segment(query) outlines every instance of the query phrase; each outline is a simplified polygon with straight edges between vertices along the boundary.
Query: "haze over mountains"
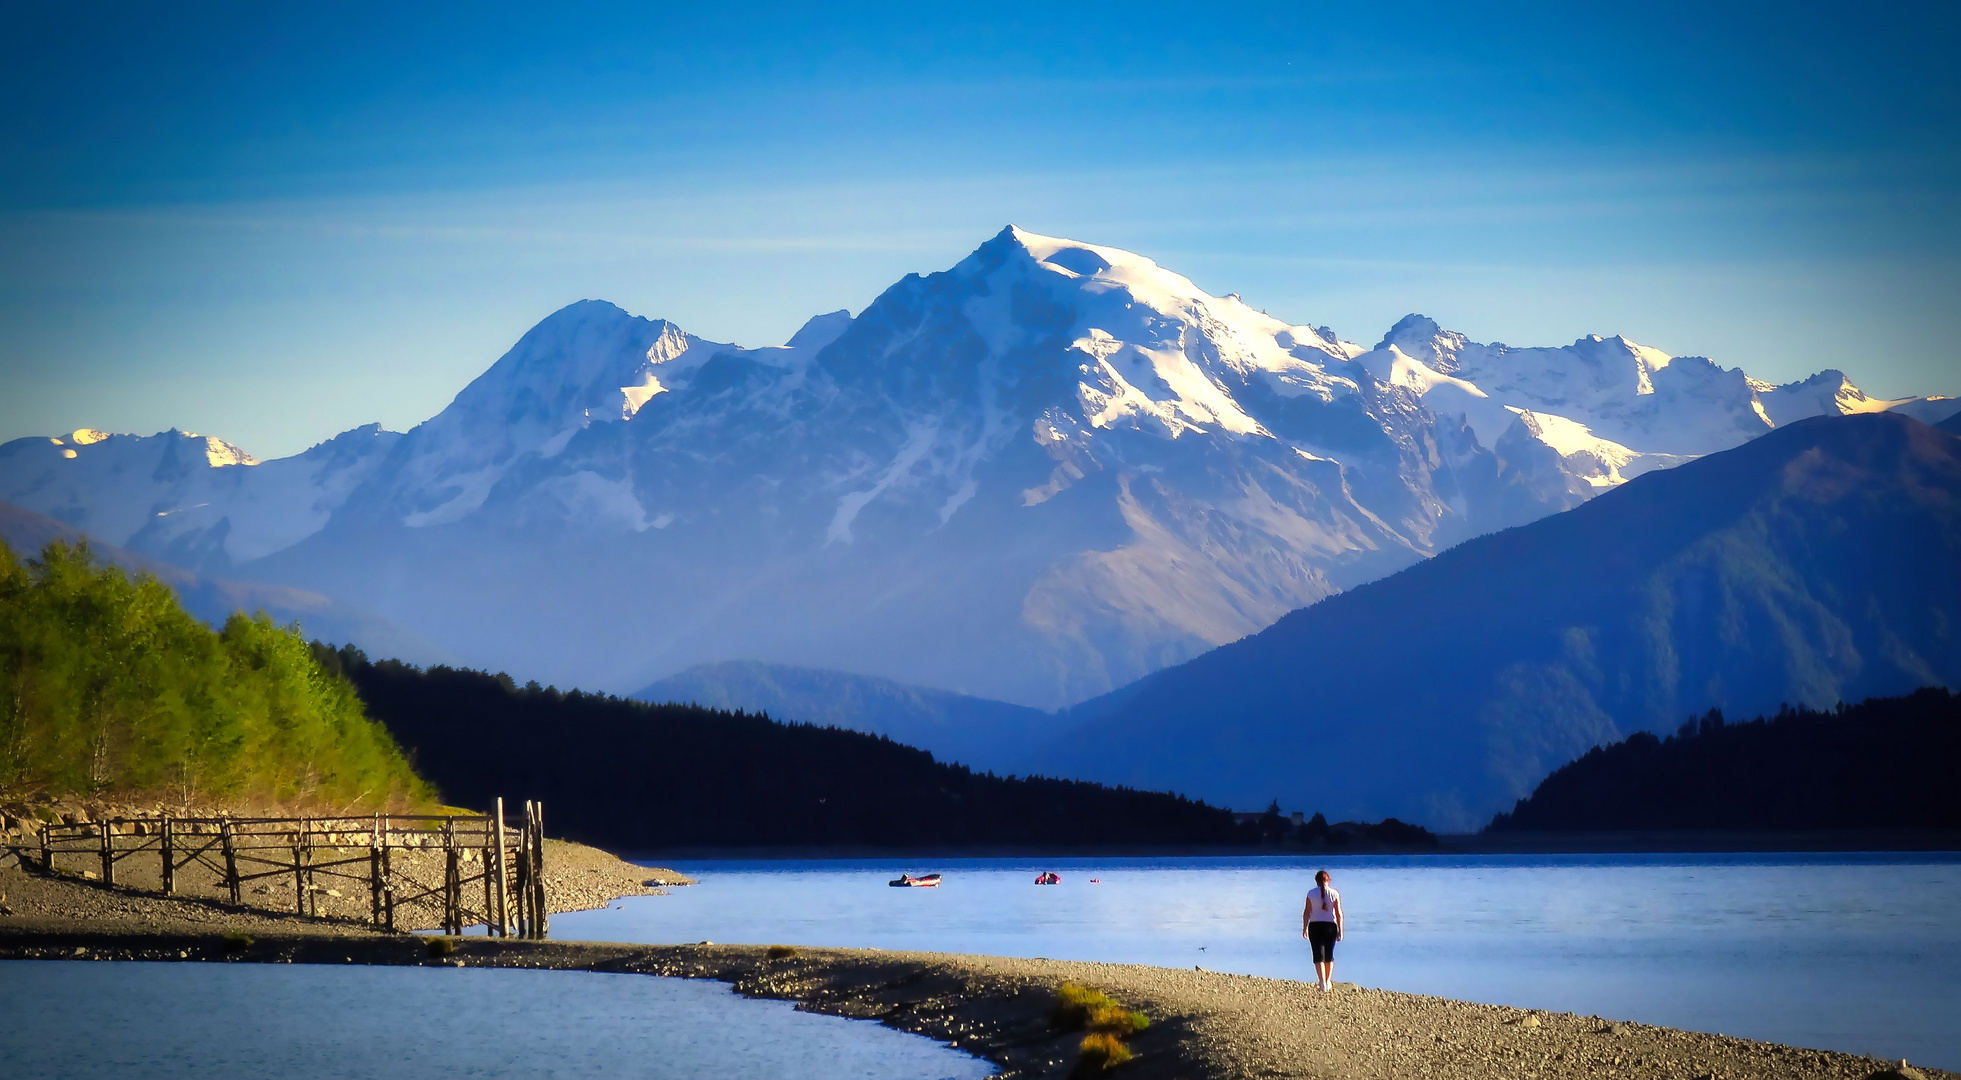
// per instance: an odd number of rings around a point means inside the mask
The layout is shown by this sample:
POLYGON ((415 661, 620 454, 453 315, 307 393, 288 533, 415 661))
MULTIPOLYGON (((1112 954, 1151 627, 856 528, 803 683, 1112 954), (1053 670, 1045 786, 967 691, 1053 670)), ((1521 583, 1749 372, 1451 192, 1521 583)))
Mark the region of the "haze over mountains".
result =
POLYGON ((369 613, 312 592, 281 585, 224 579, 195 573, 162 561, 102 543, 58 520, 0 501, 0 538, 20 560, 35 558, 47 544, 58 541, 76 545, 88 540, 97 559, 132 572, 150 573, 173 589, 185 610, 214 628, 221 628, 232 612, 264 612, 280 625, 301 622, 309 634, 330 640, 364 640, 388 654, 420 665, 454 660, 420 636, 369 613))
POLYGON ((700 662, 756 660, 865 673, 1047 709, 1078 702, 1266 627, 1287 612, 1402 569, 1463 540, 1570 509, 1643 473, 1728 448, 1804 417, 1901 409, 1939 420, 1954 402, 1870 400, 1836 371, 1778 388, 1696 357, 1670 357, 1619 338, 1587 338, 1558 349, 1479 345, 1412 315, 1369 348, 1207 293, 1139 255, 1008 229, 948 271, 899 281, 860 313, 818 316, 784 347, 739 349, 590 300, 548 316, 438 415, 405 435, 357 428, 296 457, 261 463, 220 441, 175 433, 139 438, 86 431, 0 445, 0 496, 115 544, 201 572, 305 588, 400 623, 469 664, 566 685, 630 692, 700 662))
POLYGON ((762 712, 784 721, 839 727, 879 735, 934 753, 936 758, 1003 775, 1026 775, 1041 749, 1062 734, 1062 720, 1055 713, 871 676, 753 661, 729 661, 699 665, 654 683, 632 696, 643 702, 697 704, 705 707, 762 712))

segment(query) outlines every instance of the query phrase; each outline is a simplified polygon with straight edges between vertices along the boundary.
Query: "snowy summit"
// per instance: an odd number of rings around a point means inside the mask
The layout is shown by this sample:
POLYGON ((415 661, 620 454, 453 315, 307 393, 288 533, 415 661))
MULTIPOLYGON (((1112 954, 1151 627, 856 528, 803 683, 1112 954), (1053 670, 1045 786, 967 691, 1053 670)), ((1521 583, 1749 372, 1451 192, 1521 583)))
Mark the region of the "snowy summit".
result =
POLYGON ((1837 371, 1777 387, 1699 357, 1674 357, 1616 336, 1539 349, 1479 343, 1411 314, 1370 347, 1215 296, 1141 255, 1007 227, 949 270, 901 279, 859 312, 817 315, 785 345, 757 349, 710 341, 592 300, 550 314, 436 416, 404 435, 358 428, 295 457, 260 463, 220 442, 177 433, 16 440, 0 448, 0 496, 159 559, 313 589, 389 616, 474 664, 570 685, 628 691, 697 662, 748 658, 865 672, 1048 708, 1083 699, 1267 626, 1284 613, 1421 560, 1461 540, 1563 511, 1641 473, 1721 450, 1806 416, 1897 409, 1935 421, 1955 402, 1870 400, 1837 371))

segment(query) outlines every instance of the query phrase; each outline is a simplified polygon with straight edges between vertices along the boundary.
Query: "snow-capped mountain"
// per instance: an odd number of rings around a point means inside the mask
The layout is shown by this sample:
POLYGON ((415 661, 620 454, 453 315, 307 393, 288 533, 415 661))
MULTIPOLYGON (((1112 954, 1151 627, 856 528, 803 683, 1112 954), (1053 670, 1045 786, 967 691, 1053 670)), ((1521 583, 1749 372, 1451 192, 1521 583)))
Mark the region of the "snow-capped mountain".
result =
POLYGON ((1461 540, 1569 508, 1640 473, 1725 448, 1803 416, 1884 409, 1834 371, 1786 388, 1610 337, 1549 350, 1478 344, 1411 315, 1371 349, 1207 293, 1141 255, 1007 228, 949 271, 902 279, 859 314, 819 315, 782 348, 739 349, 590 300, 550 315, 434 418, 401 437, 364 429, 283 461, 163 469, 149 439, 19 440, 0 448, 0 495, 144 552, 321 591, 411 625, 471 662, 555 682, 628 691, 700 661, 751 659, 857 671, 1048 708, 1082 699, 1265 627, 1286 612, 1404 567, 1461 540))
POLYGON ((59 437, 18 439, 0 446, 0 499, 37 511, 107 542, 200 572, 220 572, 287 548, 319 530, 358 484, 369 478, 400 435, 371 425, 353 429, 292 457, 262 462, 221 439, 173 430, 151 436, 115 435, 87 428, 59 437))

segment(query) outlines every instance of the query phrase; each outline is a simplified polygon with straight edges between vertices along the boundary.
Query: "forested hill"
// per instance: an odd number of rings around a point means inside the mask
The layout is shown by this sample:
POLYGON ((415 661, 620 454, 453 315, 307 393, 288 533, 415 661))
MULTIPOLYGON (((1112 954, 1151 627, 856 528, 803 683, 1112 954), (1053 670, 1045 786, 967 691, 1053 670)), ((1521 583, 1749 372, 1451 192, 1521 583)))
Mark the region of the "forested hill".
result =
POLYGON ((1593 750, 1551 774, 1510 812, 1497 815, 1487 831, 1961 829, 1961 802, 1954 799, 1954 778, 1961 773, 1961 696, 1932 687, 1903 697, 1873 699, 1828 711, 1789 708, 1770 718, 1728 724, 1717 710, 1687 724, 1666 740, 1645 733, 1593 750))
POLYGON ((1258 838, 1237 831, 1230 812, 1171 795, 1042 778, 1003 778, 936 761, 929 753, 876 736, 827 727, 778 723, 767 716, 516 685, 505 675, 437 667, 425 671, 394 661, 370 662, 356 650, 315 646, 318 656, 350 677, 373 715, 385 722, 450 802, 481 807, 494 797, 542 799, 552 834, 632 850, 693 846, 1058 847, 1228 844, 1258 838))
POLYGON ((322 669, 296 631, 235 612, 216 633, 181 607, 173 591, 153 577, 98 564, 89 548, 55 541, 26 563, 0 542, 0 802, 27 802, 71 796, 162 798, 176 803, 379 809, 420 804, 431 796, 385 731, 366 717, 352 686, 322 669))

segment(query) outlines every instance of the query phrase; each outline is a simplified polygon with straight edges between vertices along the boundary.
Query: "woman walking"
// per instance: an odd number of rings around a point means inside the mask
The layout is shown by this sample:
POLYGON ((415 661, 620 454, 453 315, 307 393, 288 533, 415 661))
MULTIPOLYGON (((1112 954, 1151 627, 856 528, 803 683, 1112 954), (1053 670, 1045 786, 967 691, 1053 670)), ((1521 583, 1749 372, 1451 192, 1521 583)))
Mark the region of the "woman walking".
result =
POLYGON ((1316 886, 1307 893, 1303 916, 1302 936, 1310 942, 1319 991, 1329 991, 1332 986, 1333 956, 1334 945, 1343 936, 1343 915, 1339 893, 1330 886, 1330 874, 1324 870, 1315 875, 1316 886))

